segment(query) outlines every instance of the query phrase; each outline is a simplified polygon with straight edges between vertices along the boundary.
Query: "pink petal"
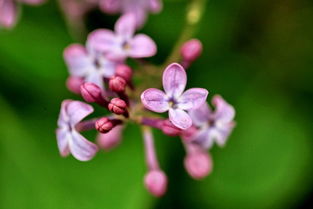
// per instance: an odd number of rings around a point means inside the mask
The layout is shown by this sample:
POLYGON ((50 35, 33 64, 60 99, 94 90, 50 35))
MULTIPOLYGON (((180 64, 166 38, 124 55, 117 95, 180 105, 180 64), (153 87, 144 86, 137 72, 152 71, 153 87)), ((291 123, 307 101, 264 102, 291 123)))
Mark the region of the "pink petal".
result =
POLYGON ((159 89, 151 88, 146 90, 141 94, 141 100, 143 104, 145 107, 146 108, 152 111, 161 113, 167 111, 169 108, 168 102, 167 102, 165 93, 159 89))
POLYGON ((128 39, 134 35, 136 27, 136 22, 135 17, 133 14, 129 13, 124 15, 119 18, 115 25, 115 31, 117 34, 117 35, 125 38, 128 39))
POLYGON ((156 54, 157 50, 156 44, 154 42, 151 38, 146 35, 142 34, 137 34, 130 42, 130 57, 137 58, 141 58, 154 56, 156 54))
POLYGON ((71 137, 68 131, 68 130, 60 128, 56 130, 57 136, 57 142, 60 154, 64 157, 68 156, 70 152, 69 148, 68 143, 69 138, 71 137))
POLYGON ((105 12, 110 14, 114 14, 120 11, 121 9, 121 0, 101 0, 100 3, 100 9, 105 12))
POLYGON ((118 46, 116 35, 111 31, 106 29, 98 29, 90 33, 87 39, 87 44, 86 44, 88 48, 91 52, 94 51, 103 52, 101 53, 106 53, 111 50, 118 46))
POLYGON ((111 131, 105 134, 98 134, 97 141, 100 147, 106 150, 111 149, 117 146, 121 141, 121 134, 124 127, 121 125, 117 125, 119 126, 114 127, 111 131))
POLYGON ((92 61, 88 55, 86 50, 85 47, 79 44, 73 44, 69 46, 64 50, 64 57, 65 61, 68 66, 71 75, 74 76, 82 77, 86 75, 91 70, 89 69, 94 67, 92 61))
POLYGON ((27 3, 25 4, 36 5, 40 4, 46 1, 44 0, 19 0, 22 2, 27 3))
POLYGON ((78 123, 84 118, 93 112, 94 110, 92 106, 88 104, 78 101, 72 101, 66 105, 66 113, 69 118, 69 121, 70 123, 73 127, 78 123))
POLYGON ((194 124, 198 126, 200 126, 204 124, 208 123, 208 122, 210 118, 212 113, 210 108, 208 104, 206 102, 198 108, 196 109, 192 109, 189 111, 189 115, 190 115, 192 119, 194 124))
POLYGON ((209 128, 208 129, 204 129, 199 131, 197 135, 195 137, 193 141, 194 142, 201 145, 201 147, 204 147, 202 148, 208 149, 212 147, 214 141, 214 137, 212 136, 212 132, 213 134, 215 133, 211 131, 213 130, 209 128))
POLYGON ((172 123, 177 127, 184 130, 190 128, 192 124, 192 121, 190 117, 184 110, 178 109, 174 109, 170 108, 169 111, 169 118, 172 123))
POLYGON ((143 8, 139 7, 134 7, 136 8, 133 8, 126 13, 134 15, 136 24, 136 28, 141 28, 146 21, 147 17, 147 13, 143 8))
POLYGON ((215 114, 216 120, 220 120, 225 122, 229 122, 233 120, 235 115, 235 111, 233 107, 224 100, 221 96, 217 95, 215 95, 212 100, 212 103, 215 105, 216 109, 215 114))
POLYGON ((97 145, 94 144, 86 139, 76 131, 72 131, 72 136, 70 141, 69 139, 69 147, 72 154, 75 158, 81 161, 87 161, 92 159, 98 150, 98 149, 97 145))
POLYGON ((150 6, 150 11, 156 13, 160 12, 162 8, 162 0, 149 0, 150 6))
POLYGON ((180 96, 183 92, 185 88, 187 81, 187 76, 185 71, 183 67, 175 62, 167 67, 163 73, 163 87, 165 91, 168 96, 172 96, 176 97, 180 96))
POLYGON ((200 88, 191 88, 184 92, 180 98, 179 97, 178 106, 180 108, 186 110, 199 108, 200 106, 204 104, 207 98, 208 92, 206 89, 200 88))
POLYGON ((97 71, 93 71, 95 72, 92 72, 89 74, 88 75, 85 79, 85 82, 88 82, 96 84, 98 86, 102 89, 104 89, 104 76, 100 73, 97 71))
POLYGON ((12 0, 0 0, 0 26, 7 28, 11 28, 15 25, 17 17, 17 7, 16 3, 12 0))
POLYGON ((217 121, 216 128, 212 128, 211 132, 210 133, 210 137, 214 139, 219 146, 224 146, 235 125, 235 123, 228 123, 218 124, 218 122, 217 121))
POLYGON ((69 118, 67 112, 67 108, 68 104, 69 104, 73 101, 71 100, 64 100, 61 105, 61 108, 58 120, 58 126, 61 127, 66 126, 68 124, 69 120, 69 118))

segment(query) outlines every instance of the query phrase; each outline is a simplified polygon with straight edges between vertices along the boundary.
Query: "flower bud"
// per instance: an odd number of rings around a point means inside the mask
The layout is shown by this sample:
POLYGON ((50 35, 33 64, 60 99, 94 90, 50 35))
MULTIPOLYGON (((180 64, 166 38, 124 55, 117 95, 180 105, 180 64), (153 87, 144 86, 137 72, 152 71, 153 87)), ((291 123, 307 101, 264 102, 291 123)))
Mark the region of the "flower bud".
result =
POLYGON ((122 78, 126 81, 129 82, 131 80, 132 76, 132 70, 129 66, 124 64, 121 64, 117 66, 116 69, 116 73, 115 71, 116 76, 118 76, 122 78))
POLYGON ((111 131, 114 126, 114 125, 111 121, 111 120, 106 117, 104 117, 96 121, 95 125, 96 129, 97 130, 101 133, 106 133, 110 131, 111 131))
POLYGON ((121 141, 121 135, 123 128, 123 126, 121 125, 116 125, 112 130, 107 133, 103 134, 103 133, 98 134, 97 141, 99 147, 105 150, 109 150, 116 147, 121 141))
POLYGON ((201 55, 202 51, 202 44, 199 40, 195 39, 192 39, 184 43, 181 49, 181 55, 185 61, 192 62, 198 58, 201 55))
POLYGON ((151 170, 153 171, 149 171, 147 175, 145 176, 144 181, 146 187, 151 194, 157 197, 164 195, 167 189, 167 178, 163 171, 157 170, 151 170))
POLYGON ((125 79, 119 76, 113 76, 109 81, 109 88, 114 92, 120 93, 125 91, 126 86, 126 82, 125 79))
POLYGON ((110 111, 118 115, 124 114, 127 113, 127 105, 125 101, 121 99, 117 98, 113 98, 109 104, 108 107, 110 111))
POLYGON ((185 167, 185 168, 189 174, 189 175, 195 179, 201 179, 207 176, 212 170, 212 160, 208 153, 207 153, 203 151, 196 151, 198 152, 190 153, 185 157, 184 163, 185 167))
POLYGON ((195 137, 198 132, 198 130, 195 126, 191 126, 191 127, 187 129, 182 131, 181 133, 181 137, 185 142, 189 142, 193 141, 195 137))
POLYGON ((162 130, 164 134, 171 136, 177 136, 181 133, 181 129, 180 129, 175 126, 168 120, 164 120, 161 127, 162 127, 162 130))
POLYGON ((84 82, 82 78, 81 77, 69 76, 66 82, 66 85, 68 89, 72 92, 76 94, 80 94, 81 93, 80 88, 80 87, 84 82))
POLYGON ((81 94, 85 101, 92 103, 92 102, 96 102, 101 101, 102 97, 102 89, 101 91, 100 87, 93 83, 85 83, 81 86, 80 91, 81 89, 81 94))

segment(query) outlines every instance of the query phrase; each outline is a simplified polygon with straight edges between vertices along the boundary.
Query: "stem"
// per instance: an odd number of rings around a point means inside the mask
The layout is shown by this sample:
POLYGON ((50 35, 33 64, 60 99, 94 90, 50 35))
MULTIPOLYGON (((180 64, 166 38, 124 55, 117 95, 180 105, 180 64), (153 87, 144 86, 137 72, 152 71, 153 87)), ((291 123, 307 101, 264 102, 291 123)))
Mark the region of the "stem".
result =
POLYGON ((146 154, 146 160, 149 170, 155 170, 159 169, 159 164, 157 160, 155 150, 153 136, 150 127, 144 126, 142 130, 143 132, 144 142, 146 154))

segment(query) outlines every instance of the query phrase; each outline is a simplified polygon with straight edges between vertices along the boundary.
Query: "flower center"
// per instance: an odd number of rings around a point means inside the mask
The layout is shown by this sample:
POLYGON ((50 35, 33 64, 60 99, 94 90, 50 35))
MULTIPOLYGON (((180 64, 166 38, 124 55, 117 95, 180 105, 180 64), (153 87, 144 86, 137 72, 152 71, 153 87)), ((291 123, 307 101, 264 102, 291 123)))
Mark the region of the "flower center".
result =
POLYGON ((175 99, 174 98, 170 98, 168 101, 170 108, 174 108, 173 109, 177 108, 177 103, 175 99))
POLYGON ((130 50, 131 47, 129 43, 127 42, 129 41, 124 41, 122 45, 123 50, 127 51, 130 50))

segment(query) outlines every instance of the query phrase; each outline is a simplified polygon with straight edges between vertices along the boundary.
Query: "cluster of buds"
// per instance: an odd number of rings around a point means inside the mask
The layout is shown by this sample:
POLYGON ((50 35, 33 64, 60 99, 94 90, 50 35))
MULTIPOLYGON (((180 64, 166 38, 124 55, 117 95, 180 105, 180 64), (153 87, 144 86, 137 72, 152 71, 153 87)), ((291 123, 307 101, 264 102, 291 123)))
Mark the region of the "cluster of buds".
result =
MULTIPOLYGON (((154 56, 157 50, 155 42, 148 36, 144 34, 134 34, 139 24, 143 24, 142 20, 138 24, 138 16, 126 11, 127 4, 121 0, 115 1, 107 0, 103 2, 104 8, 117 12, 121 10, 126 13, 117 20, 113 31, 106 29, 97 29, 89 34, 85 46, 78 44, 73 44, 64 49, 64 58, 69 70, 70 75, 66 83, 69 90, 76 94, 81 95, 85 102, 80 101, 66 100, 62 102, 57 131, 57 141, 60 154, 65 157, 71 154, 78 160, 83 161, 91 160, 100 149, 110 150, 121 142, 122 132, 128 122, 136 123, 142 127, 146 160, 148 171, 144 178, 144 184, 149 192, 155 196, 161 196, 166 192, 168 180, 165 173, 161 168, 157 159, 152 129, 158 129, 168 136, 180 138, 186 150, 184 165, 189 175, 195 179, 201 179, 207 176, 212 170, 213 163, 208 150, 216 143, 220 146, 224 146, 235 125, 234 119, 235 113, 234 108, 218 95, 213 96, 212 103, 215 107, 213 111, 206 102, 209 92, 203 88, 192 88, 185 90, 187 82, 187 75, 186 70, 202 54, 202 45, 200 41, 195 39, 187 41, 182 45, 177 62, 169 64, 165 69, 146 67, 151 65, 142 64, 140 72, 131 68, 127 62, 127 57, 138 61, 139 66, 144 58, 154 56), (99 105, 111 113, 107 115, 101 115, 93 119, 83 120, 86 116, 91 114, 94 110, 91 104, 99 105), (92 129, 99 131, 95 142, 91 142, 80 133, 92 129), (156 79, 162 79, 163 91, 156 88, 141 88, 151 85, 151 75, 156 79), (141 77, 142 82, 135 86, 132 81, 134 76, 141 77), (152 112, 161 113, 168 112, 168 117, 163 117, 152 112), (153 74, 148 70, 154 70, 153 74)), ((146 0, 141 2, 151 3, 156 7, 157 0, 146 0)))

